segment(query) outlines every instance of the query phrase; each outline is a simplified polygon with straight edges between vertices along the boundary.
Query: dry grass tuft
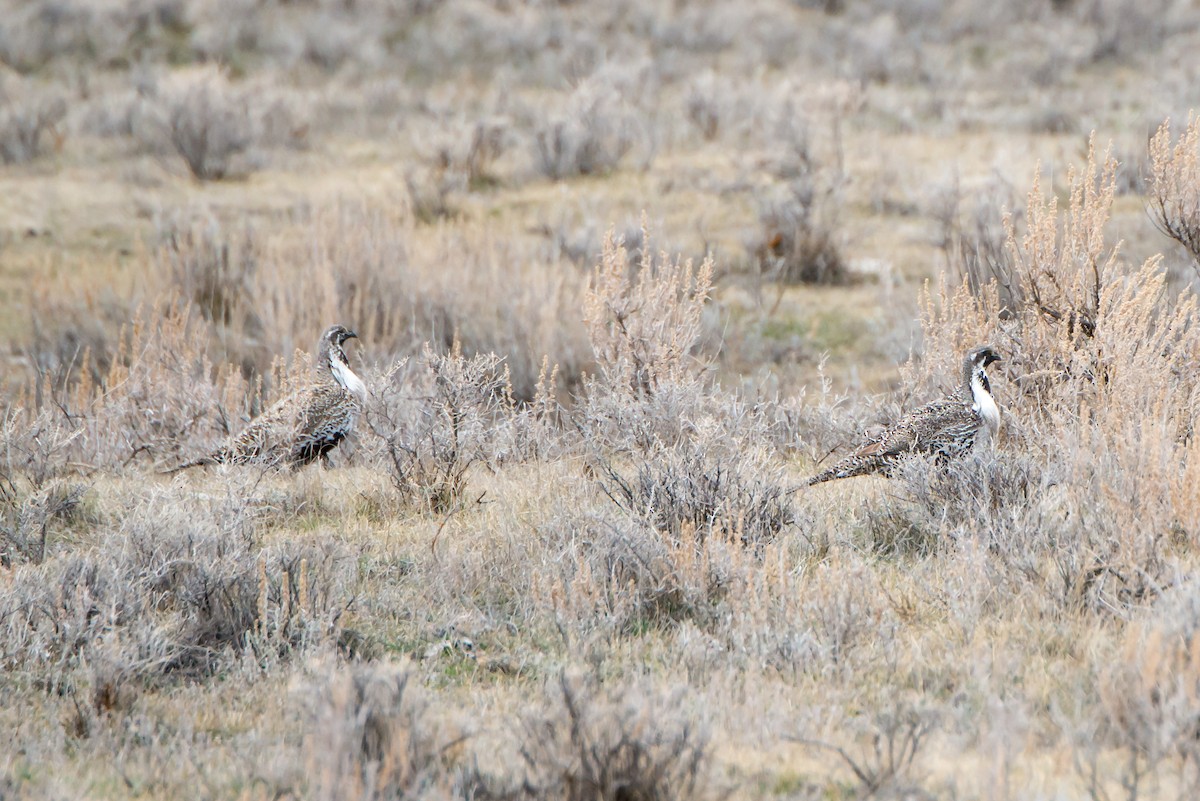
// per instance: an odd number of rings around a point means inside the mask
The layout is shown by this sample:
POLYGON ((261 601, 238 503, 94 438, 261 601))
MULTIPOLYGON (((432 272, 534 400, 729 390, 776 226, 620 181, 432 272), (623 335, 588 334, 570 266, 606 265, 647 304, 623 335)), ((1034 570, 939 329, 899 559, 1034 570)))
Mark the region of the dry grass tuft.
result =
POLYGON ((432 714, 414 668, 408 662, 384 663, 339 669, 315 687, 311 724, 305 737, 306 775, 311 795, 314 799, 374 798, 449 798, 446 776, 452 752, 464 735, 448 730, 445 721, 432 714))
POLYGON ((889 709, 881 711, 871 721, 863 721, 860 725, 869 744, 856 756, 843 747, 816 742, 807 743, 831 752, 840 758, 850 770, 859 784, 859 792, 862 797, 906 798, 925 796, 926 792, 914 778, 916 758, 940 724, 939 715, 932 710, 915 707, 910 703, 897 702, 889 709))
POLYGON ((1187 127, 1173 146, 1169 119, 1165 121, 1149 142, 1149 151, 1151 166, 1148 178, 1148 201, 1151 215, 1159 229, 1183 245, 1195 260, 1196 266, 1200 270, 1200 118, 1189 117, 1187 127))
POLYGON ((35 90, 12 81, 5 81, 0 86, 0 160, 7 164, 22 164, 33 160, 50 149, 56 152, 61 152, 66 132, 59 127, 68 113, 67 100, 61 91, 45 87, 35 90))
POLYGON ((40 678, 64 693, 81 693, 90 686, 91 703, 99 712, 112 707, 117 699, 174 682, 196 680, 238 668, 247 656, 265 670, 295 654, 336 643, 341 618, 352 596, 353 566, 336 545, 328 542, 295 542, 280 548, 262 546, 260 529, 271 505, 254 493, 253 476, 250 481, 230 487, 226 496, 188 497, 169 487, 150 488, 128 509, 116 510, 79 531, 94 547, 81 548, 68 541, 55 541, 36 564, 15 566, 0 598, 0 620, 4 621, 5 647, 0 655, 6 670, 40 678))
POLYGON ((500 795, 506 799, 563 799, 579 801, 596 798, 669 799, 688 801, 718 796, 707 777, 708 735, 678 710, 681 695, 657 699, 634 694, 603 694, 596 686, 563 672, 553 687, 553 695, 544 713, 524 719, 520 750, 527 773, 519 788, 500 795))
POLYGON ((220 180, 245 171, 248 166, 235 164, 235 158, 246 152, 254 142, 255 134, 249 99, 234 92, 223 74, 217 71, 205 70, 182 79, 162 89, 162 105, 169 141, 195 178, 203 181, 220 180))
POLYGON ((465 358, 457 345, 449 354, 437 355, 426 349, 415 369, 409 370, 405 364, 396 364, 384 375, 368 415, 370 427, 383 443, 384 457, 393 484, 404 501, 438 514, 458 509, 462 501, 470 471, 477 465, 491 466, 502 457, 503 429, 513 410, 510 384, 500 359, 493 354, 465 358))
POLYGON ((846 284, 851 277, 841 249, 837 227, 837 202, 834 188, 820 189, 808 174, 788 183, 786 189, 778 191, 775 196, 763 202, 759 211, 760 230, 751 243, 750 250, 762 273, 771 280, 789 284, 846 284))
POLYGON ((605 388, 628 398, 652 398, 661 387, 669 383, 683 384, 695 380, 703 371, 705 365, 691 354, 701 335, 702 312, 713 286, 713 260, 707 259, 695 270, 691 261, 672 260, 665 254, 656 262, 646 233, 643 238, 640 262, 632 263, 626 247, 610 233, 605 240, 603 252, 584 298, 584 318, 605 388))
POLYGON ((51 533, 86 522, 80 512, 81 505, 89 489, 87 485, 74 482, 54 482, 23 492, 9 476, 5 475, 0 480, 3 486, 0 490, 0 566, 8 568, 20 562, 39 564, 46 560, 51 533))
POLYGON ((643 70, 606 65, 578 83, 562 102, 561 110, 546 117, 537 124, 534 137, 536 167, 543 175, 556 180, 572 176, 604 174, 615 170, 627 155, 637 149, 643 166, 648 166, 654 155, 654 146, 642 112, 635 99, 647 89, 648 77, 643 70))
POLYGON ((635 473, 627 478, 612 460, 601 459, 595 469, 601 489, 617 506, 666 537, 678 540, 686 525, 700 541, 711 534, 747 544, 761 544, 777 535, 794 521, 787 493, 780 484, 780 477, 763 456, 745 442, 730 449, 714 437, 682 442, 674 448, 655 448, 637 460, 635 473))
POLYGON ((254 317, 254 281, 259 255, 253 231, 247 229, 240 236, 227 234, 215 217, 198 215, 193 219, 183 220, 163 217, 159 219, 157 259, 169 277, 169 286, 190 303, 205 319, 217 324, 247 331, 261 329, 261 322, 254 317))
POLYGON ((1135 798, 1157 786, 1174 786, 1180 795, 1190 795, 1200 789, 1200 751, 1196 739, 1199 718, 1194 704, 1200 678, 1200 647, 1195 626, 1196 592, 1193 580, 1172 589, 1140 620, 1130 623, 1120 639, 1119 652, 1097 656, 1089 667, 1097 673, 1100 704, 1077 731, 1081 740, 1076 765, 1094 797, 1107 797, 1106 789, 1111 786, 1121 787, 1127 798, 1135 798))

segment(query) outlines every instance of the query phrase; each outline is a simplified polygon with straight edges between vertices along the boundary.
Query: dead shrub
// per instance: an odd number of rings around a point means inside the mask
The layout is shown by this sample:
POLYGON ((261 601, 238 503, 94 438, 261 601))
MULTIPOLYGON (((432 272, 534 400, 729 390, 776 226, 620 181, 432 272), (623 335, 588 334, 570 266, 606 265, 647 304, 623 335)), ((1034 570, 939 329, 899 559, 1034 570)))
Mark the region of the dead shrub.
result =
POLYGON ((186 220, 161 216, 157 221, 159 244, 156 253, 160 266, 169 276, 169 284, 209 321, 244 331, 262 327, 255 316, 254 279, 259 262, 259 240, 249 228, 240 236, 227 234, 219 222, 210 215, 190 217, 186 220))
POLYGON ((898 557, 929 556, 937 551, 943 529, 938 520, 929 516, 923 509, 900 499, 889 499, 883 503, 869 505, 863 512, 861 524, 863 543, 871 552, 886 556, 898 557))
POLYGON ((940 244, 949 267, 956 280, 966 285, 972 296, 981 297, 989 285, 994 285, 998 294, 998 314, 1003 320, 1010 317, 1025 304, 1015 255, 1008 238, 1008 230, 1014 223, 1005 221, 1007 215, 1020 216, 1016 202, 1007 184, 997 183, 982 194, 973 205, 963 209, 962 198, 957 186, 945 193, 942 205, 936 212, 942 230, 940 244))
MULTIPOLYGON (((1068 553, 1082 558, 1103 552, 1112 532, 1106 524, 1095 530, 1079 521, 1064 521, 1060 488, 1073 468, 1068 458, 1059 458, 1012 436, 997 447, 978 447, 964 458, 943 465, 920 455, 902 460, 890 475, 897 489, 881 502, 867 505, 861 520, 862 534, 869 549, 888 556, 928 556, 957 548, 965 541, 978 542, 1015 574, 1027 577, 1044 573, 1046 559, 1065 559, 1068 553)), ((1047 577, 1041 588, 1049 592, 1058 593, 1057 578, 1047 577)))
POLYGON ((628 478, 610 459, 599 459, 594 468, 600 488, 618 507, 666 537, 678 540, 684 526, 690 527, 700 541, 713 534, 743 544, 758 546, 772 539, 794 520, 788 495, 782 486, 778 472, 750 449, 722 448, 717 442, 683 442, 671 448, 660 448, 638 459, 634 474, 628 478))
POLYGON ((231 433, 237 418, 248 417, 255 406, 263 403, 263 381, 259 381, 253 391, 236 366, 215 367, 208 351, 208 326, 188 305, 163 304, 136 311, 131 321, 117 335, 109 369, 102 371, 92 364, 86 351, 60 385, 37 384, 22 391, 43 408, 56 408, 64 412, 72 427, 82 432, 68 453, 76 469, 124 469, 140 460, 159 464, 174 462, 231 433))
POLYGON ((393 485, 405 500, 438 513, 454 509, 462 502, 470 470, 477 465, 489 465, 497 461, 498 423, 512 408, 510 385, 501 358, 492 353, 467 359, 457 345, 449 354, 437 355, 427 348, 413 370, 409 370, 406 363, 397 363, 383 377, 366 416, 374 433, 381 439, 393 485))
POLYGON ((534 136, 536 168, 544 175, 555 180, 577 175, 603 174, 616 169, 626 155, 636 148, 641 148, 643 162, 648 165, 654 155, 651 135, 637 106, 628 99, 639 91, 645 91, 644 76, 631 72, 627 74, 613 67, 597 71, 580 82, 564 100, 560 111, 548 115, 537 122, 534 136))
POLYGON ((456 748, 465 736, 448 725, 444 717, 433 713, 411 665, 405 661, 341 668, 312 689, 311 722, 304 739, 306 771, 313 798, 331 801, 335 799, 434 798, 454 797, 448 791, 450 768, 456 748))
POLYGON ((473 187, 484 186, 496 180, 493 170, 496 160, 500 158, 506 150, 510 136, 508 121, 502 118, 491 118, 476 122, 468 128, 465 137, 466 145, 461 160, 467 173, 469 185, 473 187))
MULTIPOLYGON (((1097 166, 1093 147, 1083 174, 1071 173, 1068 179, 1071 188, 1070 210, 1060 233, 1056 199, 1043 198, 1038 174, 1029 195, 1027 230, 1019 240, 1010 217, 1006 221, 1010 251, 1014 258, 1016 280, 1007 280, 1012 319, 1031 328, 1045 340, 1052 340, 1057 346, 1051 352, 1065 360, 1064 347, 1073 351, 1094 335, 1102 290, 1117 270, 1119 246, 1108 246, 1102 232, 1108 219, 1115 190, 1115 162, 1108 158, 1097 166)), ((981 296, 987 288, 986 284, 975 287, 981 296)))
POLYGON ((400 209, 348 203, 281 214, 262 226, 234 226, 205 211, 165 212, 156 219, 160 240, 150 253, 148 279, 130 298, 105 291, 84 294, 57 284, 38 289, 34 299, 34 333, 28 347, 32 369, 0 376, 14 392, 28 385, 40 404, 60 400, 82 382, 104 387, 118 362, 122 370, 145 343, 128 341, 129 322, 147 317, 151 308, 172 318, 186 310, 164 311, 185 301, 193 306, 188 345, 222 375, 229 364, 251 383, 262 377, 266 396, 276 392, 270 380, 273 360, 289 358, 297 347, 307 349, 331 320, 346 320, 361 336, 358 350, 365 365, 417 352, 427 339, 435 351, 446 352, 457 339, 466 355, 496 353, 504 356, 518 402, 533 400, 543 360, 557 366, 555 393, 576 387, 590 359, 577 309, 582 278, 486 228, 469 234, 448 229, 413 251, 413 221, 400 209), (467 279, 480 291, 465 293, 460 290, 467 279))
POLYGON ((75 49, 87 39, 82 35, 87 27, 87 14, 75 4, 65 4, 55 13, 48 13, 48 9, 37 3, 6 5, 4 23, 0 27, 0 59, 7 67, 27 73, 45 65, 54 55, 75 49))
POLYGON ((732 93, 729 87, 719 82, 715 73, 710 70, 703 73, 690 84, 686 97, 686 111, 688 119, 705 140, 715 140, 723 128, 728 125, 729 97, 732 93))
POLYGON ((51 533, 75 522, 83 499, 88 490, 88 485, 63 478, 70 470, 70 461, 77 448, 76 440, 85 433, 82 427, 75 425, 64 415, 47 411, 34 415, 19 407, 9 407, 0 421, 0 565, 8 567, 21 562, 39 564, 47 558, 51 533))
POLYGON ((0 496, 12 500, 18 497, 20 482, 27 482, 35 490, 42 490, 51 480, 66 473, 74 442, 82 433, 78 427, 70 424, 69 414, 65 420, 60 410, 34 413, 21 406, 6 408, 0 426, 0 496))
POLYGON ((801 740, 807 744, 829 751, 838 756, 859 782, 861 797, 910 798, 928 795, 911 778, 914 762, 930 736, 939 726, 940 716, 932 710, 917 707, 909 703, 895 703, 892 708, 879 711, 871 720, 861 720, 856 727, 860 729, 869 743, 857 757, 845 748, 821 742, 801 740))
POLYGON ((19 562, 39 564, 45 560, 48 553, 50 533, 55 524, 69 525, 76 519, 82 501, 89 489, 87 485, 74 482, 52 482, 23 496, 18 494, 17 485, 0 471, 0 566, 8 568, 19 562))
POLYGON ((459 210, 455 195, 465 192, 468 187, 466 174, 436 166, 432 166, 424 169, 411 169, 406 171, 404 179, 412 215, 417 221, 428 224, 445 219, 452 219, 458 216, 459 210))
POLYGON ((860 580, 861 572, 835 560, 816 561, 831 554, 827 546, 801 545, 797 540, 781 537, 754 556, 736 546, 709 550, 708 561, 719 566, 710 615, 691 615, 671 629, 692 682, 703 682, 706 675, 718 676, 731 669, 764 672, 793 680, 803 677, 826 677, 862 668, 867 661, 851 655, 859 641, 883 649, 890 638, 887 620, 872 610, 843 603, 846 594, 862 595, 866 583, 860 580), (688 654, 690 644, 701 647, 688 654))
POLYGON ((796 602, 786 597, 787 585, 778 587, 776 593, 779 597, 777 614, 783 619, 776 625, 783 629, 784 624, 811 633, 808 647, 796 655, 801 659, 798 667, 808 674, 831 679, 841 679, 868 666, 887 662, 894 647, 897 624, 896 615, 878 575, 868 568, 865 562, 852 554, 837 554, 812 566, 809 574, 805 576, 805 590, 796 602))
POLYGON ((1181 541, 1189 541, 1196 534, 1181 527, 1182 513, 1192 505, 1170 492, 1167 475, 1174 475, 1177 445, 1162 425, 1144 426, 1147 430, 1135 433, 1138 426, 1109 423, 1109 430, 1099 426, 1084 426, 1078 443, 1067 443, 1068 453, 1057 470, 1065 470, 1067 490, 1049 494, 1045 521, 1062 521, 1046 525, 1033 541, 1032 554, 1044 554, 1050 564, 1042 578, 1051 598, 1070 608, 1123 618, 1155 599, 1162 587, 1171 581, 1175 551, 1181 541), (1151 476, 1163 476, 1159 485, 1151 476))
POLYGON ((218 180, 248 171, 249 163, 236 161, 255 143, 255 132, 249 98, 235 91, 220 71, 205 70, 181 77, 159 90, 160 108, 167 138, 174 150, 185 162, 193 176, 202 181, 218 180))
POLYGON ((265 148, 284 148, 297 151, 309 149, 312 126, 310 108, 311 100, 304 92, 287 90, 265 82, 247 90, 252 99, 257 144, 265 148))
POLYGON ((558 377, 566 389, 575 385, 589 358, 577 312, 580 277, 555 262, 533 256, 521 243, 488 226, 470 229, 442 228, 427 238, 414 236, 414 221, 396 207, 344 203, 310 212, 298 211, 286 224, 293 236, 260 238, 262 253, 255 276, 255 317, 261 321, 268 354, 286 352, 299 343, 305 345, 334 318, 351 321, 361 338, 364 360, 376 358, 385 363, 418 352, 426 340, 435 352, 446 353, 457 340, 466 356, 495 353, 503 357, 511 374, 514 395, 523 402, 532 399, 543 358, 559 366, 558 377), (474 291, 461 291, 468 283, 474 291))
POLYGON ((133 315, 137 302, 106 290, 82 294, 52 287, 35 287, 30 304, 31 335, 25 347, 30 368, 25 375, 4 376, 19 389, 22 384, 32 387, 37 409, 83 381, 99 384, 113 367, 119 351, 119 331, 133 315))
POLYGON ((564 428, 563 413, 557 394, 559 383, 557 365, 552 366, 546 356, 539 373, 532 399, 509 409, 509 420, 502 432, 507 435, 507 443, 502 449, 515 461, 543 461, 555 456, 561 456, 573 447, 574 442, 564 428))
POLYGON ((842 253, 842 237, 839 226, 846 176, 843 170, 840 141, 840 119, 860 103, 857 93, 842 84, 820 94, 799 91, 789 83, 783 85, 760 112, 760 127, 766 149, 765 165, 775 179, 756 199, 758 226, 749 232, 745 242, 751 263, 761 278, 789 284, 807 283, 842 284, 852 280, 842 253), (833 151, 826 159, 821 156, 811 129, 812 121, 817 113, 832 118, 833 151))
POLYGON ((154 3, 132 2, 94 3, 83 0, 58 0, 54 2, 26 2, 6 3, 0 28, 0 61, 25 74, 51 69, 62 63, 84 67, 120 67, 128 65, 132 48, 151 44, 161 45, 167 31, 178 31, 183 24, 183 3, 179 0, 162 0, 154 3))
POLYGON ((1170 783, 1182 798, 1200 790, 1200 745, 1196 739, 1200 728, 1200 707, 1196 701, 1200 686, 1200 638, 1196 629, 1197 595, 1195 583, 1191 579, 1162 597, 1141 619, 1129 625, 1120 640, 1120 652, 1097 655, 1093 667, 1098 674, 1099 703, 1091 720, 1086 721, 1076 741, 1076 762, 1094 798, 1108 798, 1103 788, 1115 783, 1131 799, 1141 797, 1141 788, 1170 783))
POLYGON ((129 680, 155 686, 171 677, 203 677, 237 665, 246 653, 264 667, 315 646, 327 646, 336 641, 341 617, 348 602, 353 566, 332 543, 291 543, 280 549, 264 549, 257 543, 257 529, 268 507, 253 492, 253 476, 247 484, 229 487, 226 497, 183 498, 170 488, 152 489, 132 507, 88 534, 98 546, 49 559, 39 566, 18 566, 0 596, 0 620, 5 623, 0 659, 6 669, 41 675, 49 682, 72 684, 77 668, 86 667, 97 654, 129 680))
MULTIPOLYGON (((162 611, 172 612, 178 623, 169 644, 178 668, 208 672, 219 666, 224 649, 246 647, 250 635, 259 634, 264 656, 271 645, 284 645, 300 632, 287 630, 299 622, 290 612, 293 599, 290 588, 314 584, 312 575, 302 580, 277 563, 268 568, 265 554, 257 553, 256 538, 265 510, 233 497, 217 500, 214 508, 186 525, 180 525, 178 506, 173 510, 156 498, 151 503, 123 522, 127 538, 116 576, 142 570, 144 580, 130 589, 162 611), (290 610, 287 615, 274 615, 286 607, 290 610)), ((310 598, 302 600, 307 614, 310 598)))
POLYGON ((1200 118, 1189 116, 1188 125, 1173 146, 1169 119, 1162 124, 1149 143, 1150 167, 1147 192, 1151 217, 1162 232, 1179 242, 1192 256, 1195 269, 1200 273, 1200 118))
POLYGON ((550 586, 537 586, 553 610, 560 633, 567 637, 585 636, 594 631, 635 636, 654 630, 672 630, 687 620, 708 631, 728 610, 729 592, 740 580, 745 563, 754 559, 740 542, 703 535, 689 523, 681 524, 678 537, 670 537, 632 516, 571 515, 550 527, 548 534, 552 542, 565 543, 570 557, 561 561, 561 570, 548 577, 550 586))
POLYGON ((49 145, 55 152, 62 148, 64 133, 57 128, 67 115, 67 102, 61 92, 46 88, 35 90, 9 82, 0 86, 0 160, 7 164, 20 164, 30 162, 47 151, 49 145))
POLYGON ((777 476, 740 433, 744 422, 761 433, 757 415, 737 400, 703 390, 708 361, 693 354, 702 333, 703 311, 712 287, 712 262, 707 259, 696 272, 690 262, 652 257, 646 234, 640 262, 635 268, 625 248, 610 235, 585 297, 585 318, 601 375, 586 386, 585 402, 574 417, 575 426, 591 449, 592 468, 604 493, 624 510, 670 537, 677 537, 686 524, 702 539, 713 532, 754 545, 772 537, 791 521, 791 510, 777 476), (636 453, 632 476, 610 454, 636 453))
POLYGON ((596 455, 634 454, 646 457, 672 447, 694 436, 699 424, 719 425, 724 431, 741 435, 721 423, 725 398, 710 395, 699 381, 684 384, 662 383, 653 397, 635 400, 623 395, 607 392, 595 382, 589 380, 583 403, 568 412, 567 419, 584 445, 594 450, 596 455))
MULTIPOLYGON (((1019 519, 1041 503, 1046 489, 1062 480, 1060 464, 1043 462, 1026 452, 1006 449, 980 448, 966 458, 939 466, 932 460, 917 458, 905 460, 892 475, 903 488, 905 498, 917 507, 915 529, 929 531, 932 535, 977 536, 990 546, 1007 550, 1021 546, 1020 532, 1025 531, 1019 519)), ((930 540, 922 550, 926 552, 935 544, 930 540)))
POLYGON ((625 247, 610 231, 584 298, 584 318, 604 386, 610 391, 632 399, 652 397, 663 383, 685 383, 703 373, 704 363, 691 355, 701 335, 702 311, 713 287, 713 262, 708 258, 696 270, 691 261, 672 260, 664 253, 657 261, 653 256, 648 233, 644 234, 640 260, 634 264, 625 247))
POLYGON ((1175 20, 1173 4, 1166 0, 1152 0, 1146 3, 1132 2, 1128 0, 1076 0, 1071 10, 1078 24, 1093 35, 1090 58, 1095 61, 1110 59, 1125 61, 1134 59, 1155 42, 1162 41, 1175 20))
POLYGON ((594 684, 562 673, 552 687, 551 697, 543 713, 526 717, 520 737, 520 748, 526 774, 521 786, 501 795, 507 799, 586 801, 593 799, 672 799, 686 801, 717 796, 706 772, 709 758, 708 736, 703 729, 678 712, 680 697, 650 698, 638 693, 602 694, 594 684))
POLYGON ((495 162, 504 154, 511 141, 510 121, 500 115, 470 122, 460 121, 434 133, 427 141, 418 141, 418 149, 425 151, 425 157, 436 175, 465 176, 465 188, 478 189, 496 183, 497 179, 494 173, 495 162))
POLYGON ((382 14, 377 17, 374 12, 381 7, 385 9, 390 7, 382 4, 366 4, 355 9, 354 14, 319 8, 303 20, 299 34, 303 39, 303 55, 305 59, 330 73, 347 63, 355 64, 364 67, 378 67, 384 56, 382 39, 389 21, 382 14))
POLYGON ((749 248, 761 274, 770 280, 791 284, 846 284, 852 279, 842 254, 837 229, 837 190, 833 187, 819 188, 813 176, 807 173, 790 182, 759 205, 759 230, 750 241, 749 248))
MULTIPOLYGON (((977 476, 957 490, 953 499, 967 514, 938 512, 990 542, 1017 581, 1032 581, 1053 605, 1122 616, 1151 599, 1169 567, 1171 531, 1192 538, 1196 504, 1177 490, 1177 477, 1190 461, 1190 441, 1200 403, 1195 389, 1200 336, 1196 297, 1171 291, 1159 259, 1153 257, 1138 267, 1124 262, 1104 233, 1115 191, 1116 162, 1097 159, 1093 147, 1085 170, 1071 173, 1068 207, 1060 219, 1056 199, 1043 197, 1037 180, 1029 197, 1026 230, 1019 236, 1008 218, 1009 284, 996 274, 983 284, 965 282, 952 292, 943 285, 938 305, 927 301, 924 323, 926 353, 947 361, 960 356, 963 343, 993 342, 1004 356, 1000 368, 1013 379, 1003 382, 999 399, 1009 421, 1001 431, 1000 447, 1016 449, 1015 456, 971 465, 977 476), (1025 458, 1040 466, 1036 471, 1019 467, 1025 458)), ((920 385, 922 365, 909 367, 910 385, 920 385)))
POLYGON ((666 257, 654 259, 646 233, 640 260, 632 262, 626 249, 610 232, 584 297, 584 319, 600 373, 585 381, 582 402, 572 417, 575 426, 592 445, 609 452, 655 449, 660 443, 669 446, 686 436, 691 424, 693 403, 707 410, 710 406, 704 386, 711 364, 703 354, 696 354, 704 325, 704 307, 712 288, 712 262, 707 258, 697 271, 691 262, 666 257))

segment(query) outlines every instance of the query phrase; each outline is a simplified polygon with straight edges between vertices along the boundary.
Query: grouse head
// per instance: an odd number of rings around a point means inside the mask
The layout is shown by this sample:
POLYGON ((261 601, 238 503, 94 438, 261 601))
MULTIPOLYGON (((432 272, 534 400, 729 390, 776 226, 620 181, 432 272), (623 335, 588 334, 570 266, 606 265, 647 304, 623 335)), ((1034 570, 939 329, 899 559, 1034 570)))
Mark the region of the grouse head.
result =
POLYGON ((964 361, 964 380, 967 392, 972 392, 971 385, 973 380, 977 380, 987 392, 991 392, 990 385, 985 368, 997 361, 1002 359, 991 346, 983 345, 972 350, 968 353, 964 361))
POLYGON ((319 357, 317 368, 331 368, 335 360, 345 364, 349 364, 343 348, 344 343, 351 338, 358 338, 356 333, 342 325, 333 325, 323 333, 318 344, 319 357))
POLYGON ((996 361, 1000 361, 1001 357, 997 354, 991 346, 986 345, 973 349, 967 356, 973 364, 980 368, 985 368, 996 361))

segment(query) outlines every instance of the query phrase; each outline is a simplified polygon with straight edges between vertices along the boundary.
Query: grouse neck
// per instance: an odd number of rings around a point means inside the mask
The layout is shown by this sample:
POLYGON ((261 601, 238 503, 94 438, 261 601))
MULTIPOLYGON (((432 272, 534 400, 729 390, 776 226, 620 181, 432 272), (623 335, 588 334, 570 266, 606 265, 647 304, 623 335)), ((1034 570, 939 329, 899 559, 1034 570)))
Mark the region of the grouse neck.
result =
POLYGON ((972 407, 980 416, 991 434, 997 433, 1000 423, 1000 413, 998 405, 990 391, 990 386, 983 368, 979 367, 972 371, 970 382, 970 387, 973 403, 972 407))
POLYGON ((354 396, 361 402, 366 402, 366 388, 364 383, 353 371, 345 359, 340 357, 337 352, 331 350, 329 358, 329 369, 334 379, 341 387, 354 396))

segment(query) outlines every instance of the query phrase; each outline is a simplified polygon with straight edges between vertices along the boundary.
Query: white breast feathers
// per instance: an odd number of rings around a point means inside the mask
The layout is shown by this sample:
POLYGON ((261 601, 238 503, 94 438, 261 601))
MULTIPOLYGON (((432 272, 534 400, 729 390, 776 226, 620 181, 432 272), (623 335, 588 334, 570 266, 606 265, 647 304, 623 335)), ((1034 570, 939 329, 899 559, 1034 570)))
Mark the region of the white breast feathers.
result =
POLYGON ((330 358, 330 365, 333 376, 338 383, 362 403, 366 402, 367 391, 364 382, 350 369, 349 365, 337 358, 330 358))
POLYGON ((998 431, 1000 424, 1000 410, 992 394, 985 388, 978 371, 972 375, 971 388, 974 402, 972 407, 981 417, 990 434, 994 436, 998 431))

